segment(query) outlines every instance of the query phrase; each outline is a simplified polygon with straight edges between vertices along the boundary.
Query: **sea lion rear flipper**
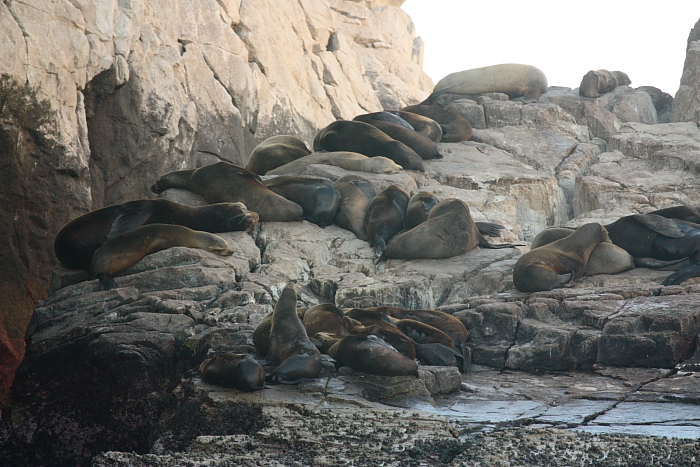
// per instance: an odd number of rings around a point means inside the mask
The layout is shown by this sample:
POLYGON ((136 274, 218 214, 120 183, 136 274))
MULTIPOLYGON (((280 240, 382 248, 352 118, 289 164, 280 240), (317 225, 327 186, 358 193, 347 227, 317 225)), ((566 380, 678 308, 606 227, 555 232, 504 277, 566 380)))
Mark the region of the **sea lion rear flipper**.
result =
POLYGON ((634 219, 642 225, 655 232, 670 238, 682 238, 686 235, 679 227, 678 221, 675 219, 667 218, 654 214, 641 214, 639 215, 633 215, 634 219))
POLYGON ((665 286, 670 285, 677 285, 690 278, 700 276, 700 264, 693 264, 685 268, 680 270, 668 276, 661 284, 665 286))
POLYGON ((480 237, 479 241, 479 245, 481 248, 496 249, 509 248, 513 248, 525 245, 521 244, 507 243, 497 244, 493 244, 489 242, 484 238, 480 237))
POLYGON ((416 351, 416 355, 423 364, 433 366, 457 366, 457 358, 462 359, 463 357, 460 353, 440 343, 433 343, 419 344, 414 342, 414 346, 416 351))
POLYGON ((499 237, 501 230, 505 229, 504 226, 496 223, 486 222, 475 222, 476 227, 482 235, 493 237, 499 237))
POLYGON ((152 214, 150 210, 140 209, 129 209, 124 213, 119 215, 113 222, 110 231, 107 235, 107 238, 110 239, 140 227, 149 219, 152 214))

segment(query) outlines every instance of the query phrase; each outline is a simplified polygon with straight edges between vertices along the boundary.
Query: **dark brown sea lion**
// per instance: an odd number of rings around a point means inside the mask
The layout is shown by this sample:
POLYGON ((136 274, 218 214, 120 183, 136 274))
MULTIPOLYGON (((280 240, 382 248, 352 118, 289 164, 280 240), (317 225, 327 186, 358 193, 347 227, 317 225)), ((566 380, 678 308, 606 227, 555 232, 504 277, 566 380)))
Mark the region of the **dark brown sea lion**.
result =
POLYGON ((248 209, 258 213, 260 222, 275 222, 298 221, 303 218, 303 209, 297 204, 273 192, 265 186, 259 176, 243 168, 228 162, 219 162, 195 169, 172 172, 162 176, 158 180, 151 188, 153 192, 160 193, 169 188, 179 188, 188 190, 201 195, 210 203, 236 201, 244 203, 248 209))
POLYGON ((248 211, 243 203, 221 203, 198 207, 187 206, 164 199, 132 201, 99 209, 83 215, 67 223, 57 234, 54 241, 54 251, 61 263, 67 268, 89 270, 94 252, 108 239, 135 229, 143 225, 158 223, 182 225, 191 229, 215 233, 246 230, 258 221, 258 214, 248 211))
POLYGON ((354 120, 361 121, 371 124, 372 121, 383 121, 401 125, 408 129, 416 131, 410 123, 394 112, 384 111, 378 111, 380 112, 375 112, 364 114, 359 115, 354 118, 354 120))
POLYGON ((407 208, 405 219, 405 228, 409 230, 427 220, 430 211, 439 201, 437 197, 430 193, 425 191, 419 191, 410 198, 407 208))
POLYGON ((250 355, 233 353, 222 353, 214 356, 203 361, 200 366, 200 370, 203 380, 209 383, 230 387, 243 391, 250 392, 262 389, 264 385, 265 375, 263 367, 254 359, 250 355))
POLYGON ((448 92, 457 94, 472 95, 495 92, 506 93, 511 99, 520 98, 525 102, 537 102, 541 94, 547 92, 548 86, 546 77, 541 70, 533 66, 528 65, 507 63, 466 70, 449 74, 437 82, 434 88, 434 93, 446 88, 451 88, 448 92))
POLYGON ((413 130, 413 129, 397 123, 377 118, 377 114, 384 115, 392 115, 397 118, 395 115, 384 112, 364 114, 355 117, 354 120, 364 122, 374 126, 382 131, 394 139, 402 142, 415 151, 424 160, 434 159, 444 157, 439 152, 437 144, 429 139, 413 130))
POLYGON ((439 123, 432 119, 422 115, 415 113, 400 110, 396 111, 387 111, 400 117, 411 125, 415 131, 421 134, 432 141, 438 143, 442 140, 443 132, 439 123))
POLYGON ((382 255, 387 244, 392 237, 404 228, 405 216, 409 198, 407 193, 395 185, 391 185, 375 196, 368 206, 365 218, 365 227, 369 240, 370 245, 374 250, 377 255, 382 255))
POLYGON ((671 261, 689 259, 691 264, 669 275, 661 284, 665 285, 676 285, 692 277, 700 276, 700 225, 678 219, 665 217, 653 213, 651 214, 625 216, 613 223, 606 225, 611 241, 625 250, 635 258, 648 258, 664 261, 671 261))
POLYGON ((579 95, 586 97, 597 97, 614 89, 618 86, 631 84, 631 81, 625 73, 618 71, 610 71, 601 69, 599 70, 591 70, 586 73, 582 79, 579 89, 579 95))
POLYGON ((277 135, 266 139, 253 149, 250 155, 246 169, 258 175, 265 175, 267 172, 311 153, 304 142, 295 137, 286 135, 277 135))
POLYGON ((583 275, 591 253, 597 244, 610 240, 605 228, 599 223, 590 223, 578 228, 574 233, 569 236, 530 251, 521 256, 515 264, 513 274, 513 281, 516 288, 524 292, 532 292, 548 290, 559 287, 571 281, 577 280, 583 275))
POLYGON ((406 376, 411 375, 418 376, 418 366, 416 362, 402 354, 375 335, 350 335, 344 337, 333 345, 329 350, 329 355, 342 365, 350 367, 354 370, 370 374, 384 376, 406 376))
POLYGON ((350 334, 343 321, 344 315, 341 310, 330 303, 326 303, 313 306, 306 311, 302 320, 308 336, 314 336, 321 331, 337 337, 341 337, 350 334))
POLYGON ((328 179, 321 178, 290 176, 280 176, 264 181, 265 185, 274 192, 296 203, 302 207, 304 214, 304 219, 321 227, 325 227, 333 223, 334 218, 340 204, 341 198, 340 192, 334 188, 332 183, 328 179))
POLYGON ((455 198, 449 198, 440 202, 431 209, 428 220, 394 238, 388 245, 380 259, 438 259, 461 255, 477 247, 494 249, 515 247, 515 244, 490 244, 479 231, 470 214, 469 209, 463 201, 455 198))
POLYGON ((280 364, 271 374, 271 381, 286 384, 293 384, 318 378, 321 370, 321 359, 319 351, 309 339, 304 326, 297 314, 297 297, 293 286, 289 283, 284 289, 274 308, 270 333, 270 346, 268 355, 273 362, 280 364))
POLYGON ((377 128, 365 122, 340 120, 328 125, 319 132, 314 141, 313 147, 315 151, 352 151, 371 157, 380 156, 387 157, 405 169, 424 171, 422 159, 415 151, 403 143, 392 138, 377 128))
MULTIPOLYGON (((394 348, 403 355, 411 359, 416 359, 416 348, 411 339, 394 325, 389 325, 388 323, 376 324, 367 326, 356 320, 345 315, 343 321, 350 334, 369 335, 375 335, 383 340, 394 348)), ((375 321, 370 318, 367 322, 375 321)))
POLYGON ((262 319, 255 329, 252 337, 254 346, 259 353, 263 356, 267 356, 270 348, 270 331, 272 324, 272 319, 273 313, 269 313, 262 319))
MULTIPOLYGON (((593 249, 587 263, 584 275, 609 274, 614 274, 628 270, 635 267, 634 258, 626 251, 620 247, 610 242, 601 242, 593 249)), ((568 236, 576 230, 563 227, 552 227, 544 230, 537 235, 533 240, 530 246, 531 250, 568 236)))
POLYGON ((372 182, 359 176, 350 174, 342 177, 335 182, 334 187, 341 193, 341 201, 334 220, 335 224, 347 230, 351 231, 361 240, 368 240, 368 236, 365 228, 365 219, 367 210, 371 202, 378 193, 377 189, 372 182))
POLYGON ((454 142, 465 141, 471 138, 473 131, 469 122, 458 113, 451 110, 431 105, 421 104, 404 107, 401 111, 422 115, 435 121, 441 126, 442 132, 442 137, 441 142, 454 142))
POLYGON ((455 346, 452 340, 449 336, 439 329, 419 321, 408 319, 400 319, 396 321, 397 328, 412 340, 416 349, 417 356, 422 363, 427 365, 446 366, 458 366, 460 369, 464 367, 463 355, 457 351, 455 346))
POLYGON ((212 233, 193 230, 180 225, 164 224, 148 224, 112 238, 108 240, 94 252, 90 269, 98 278, 104 290, 115 288, 116 284, 112 278, 112 276, 134 265, 145 256, 154 252, 174 247, 185 247, 202 249, 219 255, 226 256, 232 255, 235 251, 222 238, 212 233))

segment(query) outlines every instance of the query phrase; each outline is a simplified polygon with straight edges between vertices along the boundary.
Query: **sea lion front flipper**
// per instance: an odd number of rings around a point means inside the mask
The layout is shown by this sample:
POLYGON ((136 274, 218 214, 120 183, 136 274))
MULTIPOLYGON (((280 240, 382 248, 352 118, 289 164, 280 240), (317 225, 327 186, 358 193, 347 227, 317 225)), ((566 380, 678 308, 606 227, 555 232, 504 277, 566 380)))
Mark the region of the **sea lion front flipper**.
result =
POLYGON ((475 222, 476 227, 482 235, 493 237, 499 237, 501 230, 505 229, 504 226, 496 223, 486 222, 475 222))
POLYGON ((677 219, 666 218, 655 214, 640 214, 638 215, 633 215, 635 220, 652 231, 670 238, 681 238, 685 237, 685 233, 680 228, 677 219))
POLYGON ((140 227, 149 219, 152 214, 150 210, 142 209, 127 209, 125 212, 116 217, 112 224, 110 231, 107 235, 107 238, 110 239, 140 227))
POLYGON ((107 274, 98 274, 97 277, 99 281, 101 287, 103 291, 111 290, 119 287, 115 280, 107 274))

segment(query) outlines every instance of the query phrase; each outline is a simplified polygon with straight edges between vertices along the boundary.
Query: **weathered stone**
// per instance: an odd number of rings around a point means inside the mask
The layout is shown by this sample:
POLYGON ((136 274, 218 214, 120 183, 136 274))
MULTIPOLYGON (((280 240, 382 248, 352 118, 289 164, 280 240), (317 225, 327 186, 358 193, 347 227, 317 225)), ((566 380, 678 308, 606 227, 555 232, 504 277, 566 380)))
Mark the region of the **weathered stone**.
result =
POLYGON ((434 396, 440 394, 447 394, 459 390, 462 382, 461 375, 457 367, 449 366, 419 366, 418 372, 420 380, 424 383, 427 390, 434 396))

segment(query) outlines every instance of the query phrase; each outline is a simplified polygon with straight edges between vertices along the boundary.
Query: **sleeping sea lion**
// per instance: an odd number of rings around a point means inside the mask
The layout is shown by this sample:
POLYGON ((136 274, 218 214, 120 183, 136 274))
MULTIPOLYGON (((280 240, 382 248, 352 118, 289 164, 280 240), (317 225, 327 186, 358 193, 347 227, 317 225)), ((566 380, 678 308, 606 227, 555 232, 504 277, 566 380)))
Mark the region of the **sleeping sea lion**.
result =
POLYGON ((392 160, 386 157, 379 156, 369 157, 356 152, 346 151, 334 151, 332 152, 316 152, 300 158, 289 163, 268 171, 267 175, 277 175, 297 173, 301 172, 310 165, 321 164, 337 166, 346 170, 362 172, 389 174, 399 173, 402 168, 392 160))
MULTIPOLYGON (((413 130, 403 125, 376 117, 376 113, 357 115, 353 120, 364 122, 376 127, 394 139, 402 142, 412 149, 424 160, 442 158, 443 156, 439 151, 436 143, 413 130)), ((377 113, 381 115, 387 114, 399 118, 394 115, 386 112, 377 113)))
POLYGON ((260 222, 276 222, 299 221, 303 216, 303 209, 297 204, 275 193, 265 186, 259 176, 237 165, 222 161, 195 169, 176 171, 161 176, 151 188, 153 192, 160 193, 169 188, 181 188, 200 194, 210 203, 215 203, 233 201, 243 202, 250 211, 258 212, 260 222))
POLYGON ((255 147, 251 153, 247 164, 246 169, 258 175, 264 175, 269 171, 311 153, 304 142, 295 137, 287 135, 279 135, 268 138, 255 147))
POLYGON ((405 229, 411 229, 416 226, 427 220, 430 210, 440 201, 433 194, 425 191, 419 191, 410 198, 407 208, 405 219, 405 229))
POLYGON ((461 200, 454 198, 448 198, 435 205, 431 210, 427 220, 415 227, 397 236, 389 243, 380 259, 435 259, 446 258, 461 255, 477 247, 494 249, 513 248, 519 245, 509 243, 495 244, 489 243, 479 231, 471 216, 468 206, 461 200))
POLYGON ((591 253, 597 244, 602 242, 611 241, 605 228, 599 223, 589 223, 579 228, 571 235, 535 249, 531 250, 520 257, 514 266, 513 275, 513 281, 516 288, 523 292, 532 292, 548 290, 562 286, 567 283, 578 279, 583 275, 591 253))
POLYGON ((369 237, 365 228, 365 219, 367 210, 371 202, 378 193, 377 189, 372 182, 359 176, 350 174, 342 177, 335 182, 334 187, 341 193, 341 201, 334 220, 335 224, 354 233, 358 239, 367 241, 369 237))
POLYGON ((321 359, 319 351, 309 339, 303 324, 297 314, 297 297, 294 288, 291 284, 287 284, 274 308, 270 332, 270 346, 268 355, 273 362, 280 364, 271 374, 271 381, 286 384, 295 384, 299 382, 312 380, 318 378, 321 370, 321 359))
POLYGON ((64 266, 70 269, 78 269, 89 270, 94 252, 109 239, 148 224, 177 224, 196 230, 214 233, 246 230, 257 222, 259 217, 257 213, 248 211, 243 203, 220 203, 198 207, 183 205, 164 199, 144 200, 128 202, 99 209, 83 215, 67 223, 57 234, 54 241, 54 250, 57 257, 64 266))
POLYGON ((541 94, 547 92, 548 86, 546 77, 541 70, 533 66, 528 65, 507 63, 466 70, 449 74, 440 80, 434 87, 434 93, 451 86, 450 93, 472 95, 495 92, 506 93, 511 99, 520 98, 525 102, 537 102, 541 94))
POLYGON ((350 367, 354 370, 370 374, 384 376, 406 376, 411 375, 418 376, 418 366, 415 361, 403 355, 391 346, 375 335, 358 335, 347 335, 334 344, 329 350, 328 354, 342 365, 350 367))
POLYGON ((440 124, 434 120, 425 116, 415 113, 400 110, 396 111, 387 111, 398 116, 411 125, 415 131, 436 143, 441 141, 443 134, 440 124))
POLYGON ((395 185, 391 185, 378 193, 370 203, 367 209, 365 220, 365 227, 369 240, 370 246, 374 248, 375 254, 380 255, 384 252, 386 245, 393 236, 404 228, 404 220, 409 198, 407 193, 395 185))
POLYGON ((422 115, 435 121, 440 125, 442 132, 442 137, 441 142, 454 142, 465 141, 472 137, 473 131, 469 121, 456 112, 451 110, 431 105, 423 104, 414 105, 405 107, 401 111, 422 115))
POLYGON ((106 241, 94 252, 90 269, 98 278, 104 291, 118 287, 112 278, 112 276, 134 265, 145 256, 154 252, 174 247, 185 247, 202 249, 223 256, 231 256, 234 252, 222 237, 211 233, 200 231, 196 231, 180 225, 162 224, 148 224, 112 238, 106 241))
POLYGON ((579 95, 586 97, 597 97, 614 89, 618 86, 631 84, 631 81, 625 73, 618 71, 610 71, 601 69, 599 70, 591 70, 586 73, 582 79, 579 89, 579 95))
POLYGON ((264 385, 265 373, 261 365, 249 355, 245 354, 229 353, 223 353, 204 360, 200 366, 200 370, 203 380, 209 383, 230 387, 243 391, 250 392, 262 389, 264 385))
POLYGON ((308 336, 314 336, 321 331, 337 337, 341 337, 350 334, 343 321, 344 315, 341 310, 330 303, 326 303, 313 306, 305 312, 302 321, 308 336))
POLYGON ((359 153, 370 157, 381 156, 389 158, 406 170, 415 170, 424 171, 422 159, 415 151, 403 143, 392 138, 377 128, 364 122, 339 120, 328 125, 319 132, 314 140, 313 147, 314 151, 350 151, 359 153))
POLYGON ((274 192, 296 203, 302 207, 304 214, 304 219, 321 227, 325 227, 332 224, 341 200, 341 196, 330 181, 324 178, 289 176, 280 176, 263 181, 265 185, 274 192))

